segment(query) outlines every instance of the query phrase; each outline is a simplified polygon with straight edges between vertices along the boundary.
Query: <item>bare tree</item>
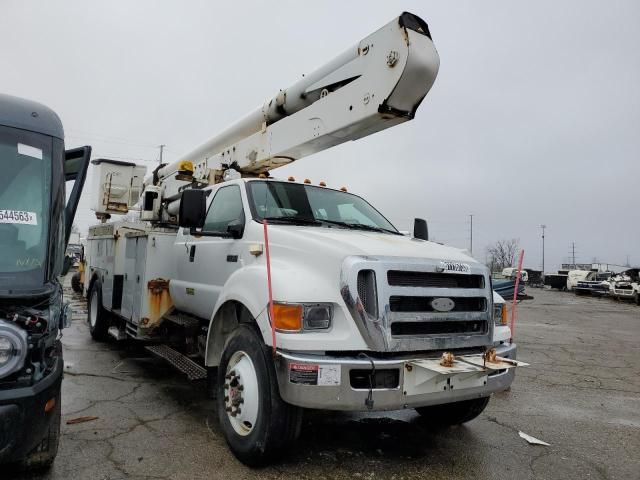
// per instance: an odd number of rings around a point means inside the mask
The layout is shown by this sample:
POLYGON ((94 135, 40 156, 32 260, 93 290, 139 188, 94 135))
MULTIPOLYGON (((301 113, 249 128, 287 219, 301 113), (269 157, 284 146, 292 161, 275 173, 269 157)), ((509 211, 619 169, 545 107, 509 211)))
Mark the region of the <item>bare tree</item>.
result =
POLYGON ((487 248, 487 264, 490 268, 492 272, 498 272, 507 267, 513 266, 515 261, 516 255, 519 249, 519 241, 516 239, 505 240, 500 240, 487 248))

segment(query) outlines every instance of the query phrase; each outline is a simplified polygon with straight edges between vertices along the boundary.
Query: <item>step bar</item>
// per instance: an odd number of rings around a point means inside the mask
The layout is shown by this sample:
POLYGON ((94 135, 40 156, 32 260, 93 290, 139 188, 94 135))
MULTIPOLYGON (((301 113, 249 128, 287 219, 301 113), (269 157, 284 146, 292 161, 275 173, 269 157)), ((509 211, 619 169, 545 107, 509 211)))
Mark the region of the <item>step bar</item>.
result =
POLYGON ((165 360, 175 368, 187 375, 190 381, 207 379, 207 370, 203 367, 186 356, 167 345, 160 344, 158 345, 151 345, 145 346, 145 349, 154 355, 165 360))

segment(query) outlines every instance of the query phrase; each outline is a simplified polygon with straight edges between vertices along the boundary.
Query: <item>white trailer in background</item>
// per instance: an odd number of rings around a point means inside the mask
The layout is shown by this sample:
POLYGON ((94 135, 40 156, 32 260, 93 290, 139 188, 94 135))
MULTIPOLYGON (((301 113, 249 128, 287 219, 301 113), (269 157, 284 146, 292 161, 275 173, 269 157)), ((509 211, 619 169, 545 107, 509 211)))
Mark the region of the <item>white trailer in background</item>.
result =
MULTIPOLYGON (((412 119, 435 80, 440 62, 425 21, 405 12, 332 61, 264 103, 262 107, 170 165, 160 166, 145 180, 139 203, 141 221, 100 224, 90 230, 85 287, 89 300, 88 319, 92 336, 100 340, 110 336, 148 342, 147 348, 186 373, 192 379, 208 378, 211 391, 216 392, 220 423, 232 452, 247 465, 261 465, 281 453, 299 433, 303 408, 343 410, 387 410, 414 408, 433 422, 452 424, 473 420, 484 409, 492 393, 508 388, 514 377, 516 346, 512 344, 503 301, 493 293, 488 269, 461 250, 428 241, 426 222, 417 220, 413 237, 403 235, 365 200, 342 189, 270 177, 273 169, 346 141, 355 140, 412 119)), ((97 212, 101 216, 115 212, 104 201, 97 212)), ((102 180, 102 198, 110 198, 108 183, 102 180)), ((110 169, 109 162, 101 162, 95 168, 110 169)))

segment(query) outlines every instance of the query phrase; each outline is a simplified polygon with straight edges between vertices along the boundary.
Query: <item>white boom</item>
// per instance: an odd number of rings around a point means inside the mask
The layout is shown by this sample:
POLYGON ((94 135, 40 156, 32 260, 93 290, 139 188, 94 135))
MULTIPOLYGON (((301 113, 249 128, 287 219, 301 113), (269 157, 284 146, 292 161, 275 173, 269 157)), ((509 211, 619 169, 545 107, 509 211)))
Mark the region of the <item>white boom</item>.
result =
POLYGON ((160 169, 146 183, 147 191, 156 190, 172 216, 176 214, 180 190, 192 181, 207 185, 221 181, 226 170, 234 170, 245 176, 254 176, 347 141, 357 139, 412 119, 418 107, 434 83, 439 67, 439 57, 430 36, 427 24, 417 16, 406 12, 334 59, 265 102, 261 107, 182 157, 180 161, 160 169), (193 164, 193 176, 190 180, 183 167, 185 161, 193 164))

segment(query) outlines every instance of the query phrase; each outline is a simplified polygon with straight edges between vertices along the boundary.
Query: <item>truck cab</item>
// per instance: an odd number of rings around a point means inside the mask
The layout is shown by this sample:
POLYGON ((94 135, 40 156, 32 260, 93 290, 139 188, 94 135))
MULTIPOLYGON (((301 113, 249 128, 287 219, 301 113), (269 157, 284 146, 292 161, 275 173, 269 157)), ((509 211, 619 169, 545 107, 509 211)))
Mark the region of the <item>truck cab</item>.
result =
POLYGON ((60 331, 70 320, 71 310, 63 302, 62 287, 58 278, 62 274, 66 244, 84 180, 91 148, 85 147, 65 152, 63 128, 58 116, 46 106, 27 100, 0 94, 0 164, 3 173, 0 179, 0 256, 0 426, 0 463, 16 463, 25 467, 40 468, 49 466, 56 456, 60 427, 60 392, 63 369, 62 347, 59 338, 60 331), (68 202, 65 193, 66 181, 75 181, 68 202))

